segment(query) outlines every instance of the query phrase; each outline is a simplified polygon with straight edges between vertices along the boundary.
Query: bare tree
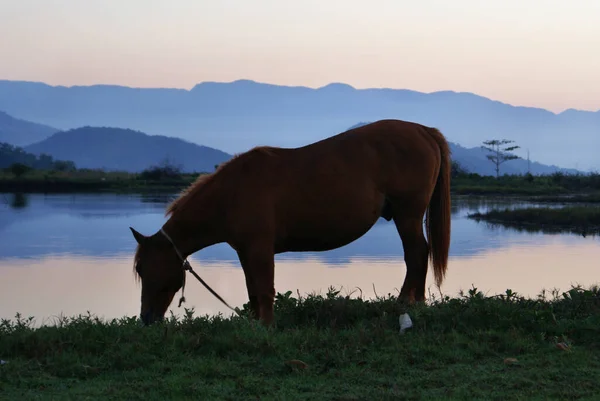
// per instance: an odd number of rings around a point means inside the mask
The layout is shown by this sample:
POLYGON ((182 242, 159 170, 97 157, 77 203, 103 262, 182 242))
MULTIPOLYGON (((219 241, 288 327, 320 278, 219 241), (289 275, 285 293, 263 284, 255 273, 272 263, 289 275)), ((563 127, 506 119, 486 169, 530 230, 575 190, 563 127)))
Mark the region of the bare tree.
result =
POLYGON ((512 151, 520 148, 520 146, 515 145, 504 147, 506 145, 515 142, 512 140, 503 139, 501 140, 487 140, 482 143, 487 146, 482 146, 482 148, 492 153, 493 154, 486 155, 487 159, 493 162, 495 166, 496 175, 497 179, 499 177, 500 165, 506 161, 520 158, 520 157, 511 153, 512 151))

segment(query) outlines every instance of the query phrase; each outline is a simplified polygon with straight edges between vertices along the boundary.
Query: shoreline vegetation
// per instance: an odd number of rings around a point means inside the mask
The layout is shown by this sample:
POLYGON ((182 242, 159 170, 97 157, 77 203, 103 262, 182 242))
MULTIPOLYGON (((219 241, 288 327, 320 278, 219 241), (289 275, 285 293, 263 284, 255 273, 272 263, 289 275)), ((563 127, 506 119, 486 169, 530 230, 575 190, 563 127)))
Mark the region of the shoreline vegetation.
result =
POLYGON ((484 176, 477 174, 464 173, 452 176, 452 186, 451 191, 456 194, 467 195, 512 196, 524 196, 532 198, 539 202, 600 202, 600 173, 576 174, 555 173, 547 175, 506 175, 498 177, 484 176))
POLYGON ((573 205, 559 207, 532 207, 511 209, 509 208, 491 210, 484 213, 477 212, 468 215, 468 217, 477 221, 484 221, 493 225, 500 225, 511 228, 533 232, 540 231, 548 233, 570 232, 582 235, 600 235, 600 205, 589 205, 585 206, 573 205))
MULTIPOLYGON (((198 176, 207 172, 184 173, 174 165, 165 164, 151 167, 139 173, 70 168, 66 167, 59 170, 45 170, 33 169, 26 166, 13 166, 0 171, 0 192, 47 193, 92 192, 148 192, 179 191, 191 184, 198 176)), ((452 176, 451 193, 458 195, 518 196, 535 197, 538 202, 600 202, 600 173, 574 174, 555 173, 548 175, 506 175, 497 177, 453 171, 452 176)))
POLYGON ((425 304, 403 309, 392 294, 371 300, 356 296, 346 296, 331 287, 327 294, 293 298, 291 292, 277 295, 275 306, 277 318, 275 328, 268 329, 247 319, 248 305, 243 306, 242 317, 197 316, 188 308, 182 318, 169 317, 164 322, 143 328, 134 316, 105 321, 90 315, 62 319, 53 326, 32 327, 32 319, 20 317, 0 322, 0 370, 0 394, 7 399, 72 399, 103 398, 157 400, 187 398, 216 400, 235 399, 297 399, 326 400, 400 399, 491 400, 520 399, 592 399, 597 396, 597 384, 600 379, 600 292, 597 287, 540 293, 539 297, 527 298, 508 290, 503 294, 488 296, 474 288, 456 297, 434 297, 425 304), (405 311, 411 316, 413 327, 403 333, 399 333, 399 316, 405 311))
POLYGON ((201 173, 183 173, 171 166, 157 166, 138 173, 84 169, 65 171, 29 170, 23 173, 16 173, 5 170, 0 173, 0 192, 41 193, 74 193, 83 192, 92 193, 96 192, 123 193, 134 193, 179 191, 191 184, 201 173))

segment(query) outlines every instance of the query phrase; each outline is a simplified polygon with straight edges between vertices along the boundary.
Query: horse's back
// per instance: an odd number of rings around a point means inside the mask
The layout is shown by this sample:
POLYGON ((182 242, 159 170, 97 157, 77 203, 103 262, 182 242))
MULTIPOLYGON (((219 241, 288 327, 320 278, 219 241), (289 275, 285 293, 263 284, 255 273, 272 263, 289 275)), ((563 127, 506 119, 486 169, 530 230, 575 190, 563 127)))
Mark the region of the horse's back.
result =
POLYGON ((346 131, 322 140, 297 148, 257 147, 241 155, 235 160, 237 176, 230 175, 229 181, 233 187, 246 188, 249 196, 259 196, 258 193, 267 194, 281 192, 289 196, 310 196, 317 192, 327 193, 344 188, 354 191, 364 189, 364 186, 373 186, 384 192, 388 192, 395 186, 404 188, 408 191, 412 191, 411 186, 430 185, 439 171, 440 150, 435 138, 428 130, 434 130, 416 123, 399 120, 381 120, 376 122, 346 131))
POLYGON ((296 149, 289 153, 290 166, 299 179, 314 179, 316 175, 324 179, 328 176, 333 179, 353 181, 354 185, 359 184, 361 179, 369 180, 383 190, 395 185, 406 186, 427 181, 427 185, 434 179, 439 168, 441 150, 436 140, 438 132, 434 129, 415 123, 399 120, 382 120, 352 129, 312 144, 296 149))

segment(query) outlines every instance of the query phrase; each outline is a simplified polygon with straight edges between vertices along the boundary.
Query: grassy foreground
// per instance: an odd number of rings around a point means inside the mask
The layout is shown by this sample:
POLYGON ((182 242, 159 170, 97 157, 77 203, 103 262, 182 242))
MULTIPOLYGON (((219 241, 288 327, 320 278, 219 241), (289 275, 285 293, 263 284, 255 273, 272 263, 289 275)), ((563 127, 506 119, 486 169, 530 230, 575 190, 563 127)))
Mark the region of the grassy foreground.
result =
POLYGON ((438 400, 549 400, 597 399, 600 379, 600 293, 597 287, 589 290, 573 289, 565 293, 531 299, 522 298, 508 291, 500 296, 486 297, 475 289, 460 297, 433 300, 428 306, 418 306, 408 310, 415 326, 403 334, 399 333, 399 316, 402 312, 392 295, 371 301, 331 292, 327 295, 293 299, 290 293, 278 296, 276 307, 278 320, 276 329, 268 330, 243 318, 194 317, 192 310, 182 319, 168 318, 163 324, 142 328, 134 317, 104 322, 88 315, 65 320, 54 327, 31 328, 27 320, 4 321, 0 325, 0 358, 9 362, 0 366, 0 399, 35 399, 124 399, 162 400, 167 399, 240 400, 252 399, 295 400, 438 400))
POLYGON ((533 231, 556 232, 561 232, 566 231, 583 234, 600 234, 600 206, 574 206, 570 205, 558 208, 535 207, 512 209, 508 208, 488 211, 484 213, 478 213, 470 214, 468 217, 478 221, 483 220, 492 223, 501 224, 508 227, 526 229, 533 231))

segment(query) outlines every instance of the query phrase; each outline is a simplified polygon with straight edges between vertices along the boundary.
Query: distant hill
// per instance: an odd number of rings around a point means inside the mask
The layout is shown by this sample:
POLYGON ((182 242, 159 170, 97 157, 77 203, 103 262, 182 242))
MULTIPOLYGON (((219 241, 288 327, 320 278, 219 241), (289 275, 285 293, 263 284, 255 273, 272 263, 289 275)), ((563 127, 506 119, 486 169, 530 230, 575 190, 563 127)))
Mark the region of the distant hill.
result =
POLYGON ((31 121, 41 122, 65 130, 87 125, 129 128, 151 134, 166 134, 232 153, 244 151, 256 145, 298 146, 339 133, 357 121, 373 121, 385 118, 398 118, 437 127, 453 142, 468 148, 480 146, 485 139, 513 139, 522 147, 520 155, 525 156, 528 148, 532 157, 541 163, 585 170, 592 168, 600 169, 598 154, 600 147, 600 112, 568 110, 558 114, 539 108, 513 106, 470 93, 446 91, 426 93, 400 89, 356 89, 348 85, 335 83, 319 88, 280 86, 244 80, 229 83, 203 82, 190 89, 150 89, 103 85, 66 87, 19 81, 0 81, 0 109, 31 121))
MULTIPOLYGON (((452 142, 448 142, 452 153, 452 160, 457 162, 464 168, 470 172, 482 175, 495 175, 495 167, 485 156, 489 153, 480 147, 467 148, 452 142)), ((527 159, 516 159, 502 163, 500 170, 500 174, 525 174, 528 170, 527 159)), ((559 171, 566 173, 577 173, 580 171, 573 169, 565 169, 552 165, 547 165, 532 161, 530 163, 531 173, 535 175, 544 174, 550 174, 559 171)), ((356 128, 368 124, 368 122, 360 122, 347 129, 356 128)))
POLYGON ((57 159, 70 160, 74 162, 78 168, 98 168, 107 170, 117 170, 138 172, 167 160, 180 167, 187 172, 209 172, 214 171, 214 166, 230 159, 231 155, 216 149, 187 142, 181 139, 162 136, 151 136, 144 133, 128 129, 88 126, 56 133, 43 141, 27 146, 25 150, 34 154, 47 153, 57 159))
POLYGON ((58 131, 58 129, 48 126, 27 121, 13 117, 2 111, 0 111, 0 142, 7 143, 18 146, 25 146, 44 139, 58 131))

